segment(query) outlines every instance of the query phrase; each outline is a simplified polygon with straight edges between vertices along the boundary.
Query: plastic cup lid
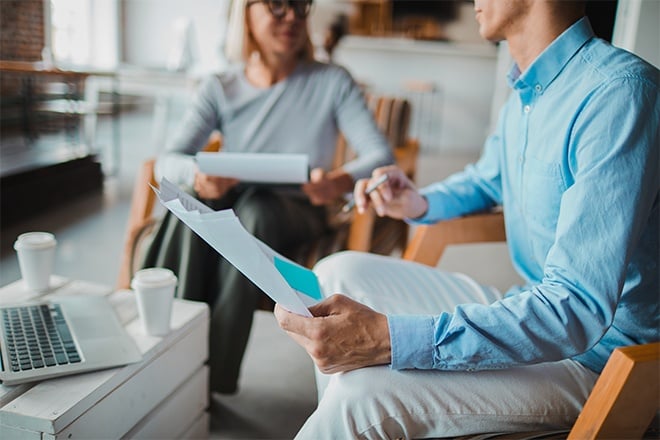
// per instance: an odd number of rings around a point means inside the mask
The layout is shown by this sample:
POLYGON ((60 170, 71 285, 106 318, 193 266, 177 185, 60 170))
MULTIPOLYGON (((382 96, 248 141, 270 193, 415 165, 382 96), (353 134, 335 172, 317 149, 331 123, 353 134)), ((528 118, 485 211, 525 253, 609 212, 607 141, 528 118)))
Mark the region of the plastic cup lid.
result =
POLYGON ((53 234, 46 232, 30 232, 19 235, 14 245, 14 248, 17 249, 21 247, 36 249, 47 248, 55 246, 56 240, 53 234))
POLYGON ((177 278, 171 270, 164 268, 150 268, 146 269, 143 269, 137 272, 134 276, 131 285, 139 284, 145 286, 158 287, 170 285, 177 282, 177 278))

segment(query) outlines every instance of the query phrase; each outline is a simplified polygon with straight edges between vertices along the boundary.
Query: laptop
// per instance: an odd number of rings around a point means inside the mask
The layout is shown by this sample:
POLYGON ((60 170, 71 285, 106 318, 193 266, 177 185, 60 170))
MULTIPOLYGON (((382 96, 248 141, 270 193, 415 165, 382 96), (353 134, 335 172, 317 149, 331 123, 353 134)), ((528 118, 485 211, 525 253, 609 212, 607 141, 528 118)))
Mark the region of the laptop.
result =
POLYGON ((120 366, 140 361, 142 357, 140 351, 119 321, 112 307, 105 297, 94 295, 75 295, 58 297, 34 302, 0 306, 0 382, 5 385, 12 385, 78 373, 120 366))

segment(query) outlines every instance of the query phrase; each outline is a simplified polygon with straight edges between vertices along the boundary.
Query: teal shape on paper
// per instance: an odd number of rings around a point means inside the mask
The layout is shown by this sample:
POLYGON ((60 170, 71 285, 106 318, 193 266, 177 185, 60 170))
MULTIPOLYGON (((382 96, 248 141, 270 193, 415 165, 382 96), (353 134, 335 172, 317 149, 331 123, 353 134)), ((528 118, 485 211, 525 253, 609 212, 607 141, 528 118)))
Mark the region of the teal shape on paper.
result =
POLYGON ((316 300, 321 300, 322 296, 316 275, 310 270, 299 265, 279 258, 275 255, 274 260, 274 264, 276 268, 292 288, 316 300))

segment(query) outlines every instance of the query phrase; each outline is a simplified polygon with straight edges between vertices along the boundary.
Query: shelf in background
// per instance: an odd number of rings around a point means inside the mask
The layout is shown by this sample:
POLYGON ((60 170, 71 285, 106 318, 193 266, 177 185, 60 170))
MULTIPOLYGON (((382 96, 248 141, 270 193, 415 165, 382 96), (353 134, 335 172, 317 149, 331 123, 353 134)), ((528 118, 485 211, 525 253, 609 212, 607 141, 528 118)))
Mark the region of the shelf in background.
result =
POLYGON ((19 145, 9 145, 3 140, 0 146, 0 227, 4 228, 28 219, 33 216, 88 194, 102 191, 104 178, 101 165, 94 156, 64 144, 59 146, 27 147, 19 145))

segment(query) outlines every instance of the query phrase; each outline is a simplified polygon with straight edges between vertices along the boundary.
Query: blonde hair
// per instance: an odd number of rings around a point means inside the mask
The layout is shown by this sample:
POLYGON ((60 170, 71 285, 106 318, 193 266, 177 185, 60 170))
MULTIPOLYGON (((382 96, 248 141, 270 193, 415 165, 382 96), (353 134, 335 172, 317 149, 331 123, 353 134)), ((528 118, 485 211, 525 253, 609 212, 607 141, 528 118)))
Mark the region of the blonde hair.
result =
MULTIPOLYGON (((247 22, 247 17, 246 12, 248 0, 232 0, 228 25, 225 43, 225 54, 228 60, 233 63, 237 63, 246 62, 254 52, 261 52, 249 29, 247 22)), ((314 56, 314 49, 310 38, 308 29, 305 27, 306 41, 299 55, 300 60, 311 61, 314 56)))

